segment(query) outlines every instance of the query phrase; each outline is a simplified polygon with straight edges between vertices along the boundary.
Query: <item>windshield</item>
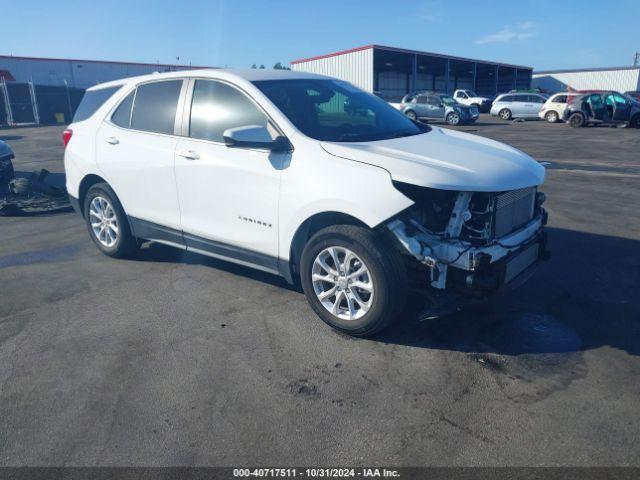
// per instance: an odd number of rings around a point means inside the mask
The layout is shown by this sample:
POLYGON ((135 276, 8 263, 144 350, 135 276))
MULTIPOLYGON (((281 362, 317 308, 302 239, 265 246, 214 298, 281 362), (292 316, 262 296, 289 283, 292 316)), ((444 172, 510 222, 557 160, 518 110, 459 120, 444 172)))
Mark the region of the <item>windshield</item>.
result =
POLYGON ((444 105, 449 106, 457 105, 458 103, 453 97, 445 95, 440 96, 440 98, 444 105))
POLYGON ((467 95, 470 97, 478 97, 478 96, 475 92, 470 90, 466 90, 467 95))
POLYGON ((327 79, 293 79, 289 80, 269 80, 253 82, 287 117, 302 133, 319 141, 360 142, 382 140, 416 135, 429 131, 429 126, 417 124, 376 96, 367 93, 343 81, 327 79))

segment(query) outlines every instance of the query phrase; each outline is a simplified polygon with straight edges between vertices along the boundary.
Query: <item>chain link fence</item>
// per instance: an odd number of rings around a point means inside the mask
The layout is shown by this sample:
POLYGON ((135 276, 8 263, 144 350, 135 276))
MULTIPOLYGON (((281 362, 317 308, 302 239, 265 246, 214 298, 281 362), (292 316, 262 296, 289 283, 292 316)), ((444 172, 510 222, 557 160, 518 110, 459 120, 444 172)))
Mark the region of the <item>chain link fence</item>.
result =
POLYGON ((0 126, 41 125, 69 124, 84 94, 84 89, 62 86, 33 85, 33 83, 7 82, 1 78, 0 83, 0 126))

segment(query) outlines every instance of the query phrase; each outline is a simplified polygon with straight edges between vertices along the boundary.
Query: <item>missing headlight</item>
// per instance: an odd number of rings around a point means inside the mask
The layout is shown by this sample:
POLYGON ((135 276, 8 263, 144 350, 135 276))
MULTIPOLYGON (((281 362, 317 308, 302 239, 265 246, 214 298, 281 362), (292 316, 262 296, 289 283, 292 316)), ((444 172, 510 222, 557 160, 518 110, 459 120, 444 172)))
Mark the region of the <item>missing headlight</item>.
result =
POLYGON ((434 234, 442 234, 446 228, 451 216, 458 192, 454 191, 435 189, 413 185, 401 182, 393 182, 395 188, 416 203, 415 208, 411 209, 412 216, 417 222, 434 234))

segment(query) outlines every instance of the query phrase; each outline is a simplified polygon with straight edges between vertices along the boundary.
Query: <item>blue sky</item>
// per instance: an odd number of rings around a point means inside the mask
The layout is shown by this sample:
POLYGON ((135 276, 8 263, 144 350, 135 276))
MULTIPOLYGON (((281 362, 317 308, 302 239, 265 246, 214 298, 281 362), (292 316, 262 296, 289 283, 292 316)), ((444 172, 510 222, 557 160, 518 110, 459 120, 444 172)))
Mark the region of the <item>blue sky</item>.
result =
POLYGON ((619 66, 631 64, 634 51, 640 50, 640 0, 578 1, 524 1, 368 0, 315 0, 219 0, 197 1, 157 0, 99 1, 0 0, 3 21, 0 54, 173 63, 180 57, 180 63, 209 66, 248 67, 255 63, 271 67, 275 63, 373 43, 532 66, 537 69, 619 66))

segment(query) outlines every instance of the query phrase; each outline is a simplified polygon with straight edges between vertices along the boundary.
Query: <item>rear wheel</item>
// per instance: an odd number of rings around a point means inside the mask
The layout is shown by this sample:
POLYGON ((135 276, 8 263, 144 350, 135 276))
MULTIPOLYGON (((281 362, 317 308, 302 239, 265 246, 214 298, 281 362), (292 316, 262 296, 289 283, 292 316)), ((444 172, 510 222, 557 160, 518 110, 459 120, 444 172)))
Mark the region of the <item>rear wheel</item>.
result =
POLYGON ((461 119, 460 120, 460 115, 456 112, 451 112, 447 115, 446 120, 448 124, 454 126, 459 124, 461 119))
POLYGON ((630 124, 632 127, 640 129, 640 114, 636 114, 631 120, 630 124))
POLYGON ((577 128, 581 127, 585 125, 585 120, 584 116, 580 113, 574 113, 570 115, 569 119, 569 123, 572 127, 577 128))
POLYGON ((85 197, 83 210, 85 219, 90 236, 100 251, 109 256, 119 258, 129 255, 136 250, 138 243, 131 233, 126 215, 115 193, 106 183, 99 183, 92 186, 85 197))
POLYGON ((377 234, 365 228, 349 225, 338 225, 322 229, 311 238, 305 247, 300 261, 301 283, 306 296, 312 308, 323 321, 335 329, 351 335, 364 337, 377 333, 393 321, 405 305, 408 287, 406 270, 400 254, 377 234))
POLYGON ((405 112, 405 114, 409 119, 413 121, 417 121, 418 119, 418 118, 416 114, 413 110, 409 110, 405 112))
POLYGON ((555 123, 558 121, 559 117, 557 112, 554 111, 550 111, 546 113, 545 118, 547 122, 551 123, 555 123))
POLYGON ((499 111, 499 117, 504 120, 510 120, 512 117, 512 113, 509 109, 505 108, 499 111))

